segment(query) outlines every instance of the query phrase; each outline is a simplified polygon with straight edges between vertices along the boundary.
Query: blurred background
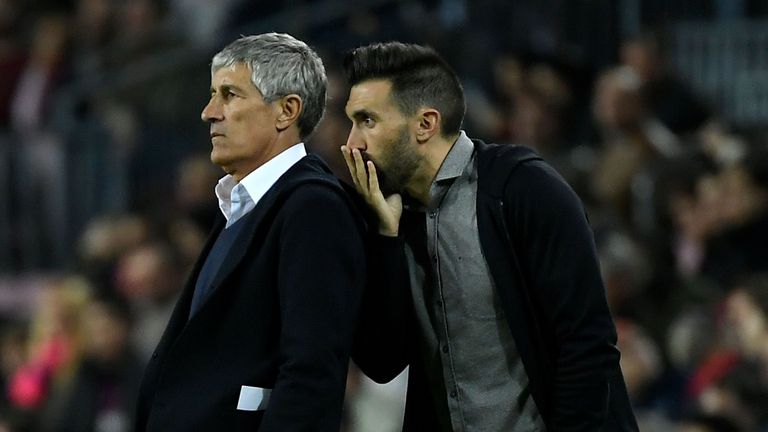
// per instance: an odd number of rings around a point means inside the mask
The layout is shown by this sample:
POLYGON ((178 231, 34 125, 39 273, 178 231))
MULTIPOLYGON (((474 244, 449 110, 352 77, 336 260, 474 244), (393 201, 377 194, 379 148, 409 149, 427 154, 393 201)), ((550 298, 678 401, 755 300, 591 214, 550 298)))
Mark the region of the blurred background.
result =
MULTIPOLYGON (((609 298, 618 328, 624 375, 643 431, 768 431, 768 3, 764 0, 359 0, 352 2, 336 0, 0 0, 0 431, 128 431, 142 367, 160 337, 180 289, 218 211, 212 188, 222 173, 209 162, 208 128, 199 119, 208 98, 210 57, 239 34, 286 31, 316 47, 327 65, 331 89, 327 115, 307 145, 326 159, 340 177, 348 178, 337 147, 345 143, 349 125, 342 111, 348 91, 339 72, 341 52, 373 41, 397 40, 429 44, 442 53, 462 77, 469 103, 465 128, 473 138, 532 146, 563 174, 585 202, 594 230, 609 298)), ((387 386, 372 385, 353 368, 348 379, 345 432, 398 432, 403 403, 404 377, 387 386)))

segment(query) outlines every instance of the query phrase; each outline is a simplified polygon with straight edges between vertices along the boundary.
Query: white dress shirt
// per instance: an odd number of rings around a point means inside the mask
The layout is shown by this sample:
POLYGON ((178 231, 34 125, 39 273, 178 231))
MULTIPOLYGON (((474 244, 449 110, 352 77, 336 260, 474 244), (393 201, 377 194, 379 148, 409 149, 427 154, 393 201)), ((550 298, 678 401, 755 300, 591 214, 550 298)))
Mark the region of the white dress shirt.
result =
POLYGON ((227 220, 226 228, 228 228, 238 220, 252 210, 264 195, 286 171, 307 154, 304 144, 298 143, 277 155, 247 175, 238 183, 232 175, 227 175, 221 178, 215 188, 215 193, 218 199, 220 209, 227 220))

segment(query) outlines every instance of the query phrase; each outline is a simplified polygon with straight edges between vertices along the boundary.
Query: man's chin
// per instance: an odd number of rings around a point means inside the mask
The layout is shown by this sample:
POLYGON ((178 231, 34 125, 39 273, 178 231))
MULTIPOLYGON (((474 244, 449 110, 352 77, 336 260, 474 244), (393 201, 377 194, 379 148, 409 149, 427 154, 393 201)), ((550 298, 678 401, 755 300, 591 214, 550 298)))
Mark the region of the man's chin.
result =
POLYGON ((215 148, 210 152, 210 161, 214 164, 218 166, 223 168, 229 164, 227 157, 220 151, 215 148))
MULTIPOLYGON (((389 170, 380 163, 373 161, 367 153, 362 153, 363 158, 365 162, 369 161, 373 162, 376 168, 377 177, 380 189, 383 195, 386 197, 396 193, 401 193, 402 188, 397 185, 393 184, 390 177, 387 173, 389 170)), ((367 164, 366 169, 367 171, 367 164)))

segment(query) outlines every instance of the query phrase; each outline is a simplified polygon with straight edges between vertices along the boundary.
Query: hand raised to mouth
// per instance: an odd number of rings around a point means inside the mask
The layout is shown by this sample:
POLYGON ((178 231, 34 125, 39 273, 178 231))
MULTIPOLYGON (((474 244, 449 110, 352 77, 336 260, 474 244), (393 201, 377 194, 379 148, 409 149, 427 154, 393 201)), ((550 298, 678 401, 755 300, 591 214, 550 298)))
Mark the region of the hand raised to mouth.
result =
POLYGON ((379 186, 379 181, 375 165, 372 161, 365 162, 361 153, 358 149, 352 149, 342 145, 341 150, 357 191, 376 214, 379 222, 378 230, 381 235, 393 237, 398 236, 400 218, 402 214, 402 198, 400 194, 395 193, 385 198, 379 186))

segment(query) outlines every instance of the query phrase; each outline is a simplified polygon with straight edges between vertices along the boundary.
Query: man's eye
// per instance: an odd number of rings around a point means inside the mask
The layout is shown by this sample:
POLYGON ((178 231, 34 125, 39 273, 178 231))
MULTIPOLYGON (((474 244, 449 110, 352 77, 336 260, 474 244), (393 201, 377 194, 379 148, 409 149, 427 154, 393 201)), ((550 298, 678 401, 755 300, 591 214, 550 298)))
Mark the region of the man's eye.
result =
POLYGON ((374 123, 375 123, 373 119, 369 117, 366 117, 363 121, 364 126, 369 127, 373 127, 374 123))

